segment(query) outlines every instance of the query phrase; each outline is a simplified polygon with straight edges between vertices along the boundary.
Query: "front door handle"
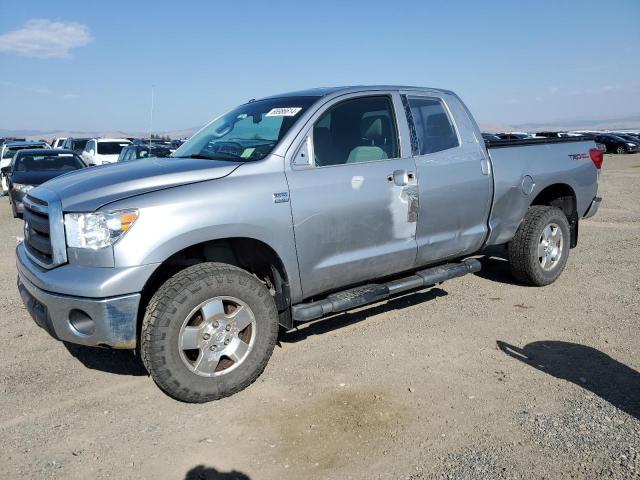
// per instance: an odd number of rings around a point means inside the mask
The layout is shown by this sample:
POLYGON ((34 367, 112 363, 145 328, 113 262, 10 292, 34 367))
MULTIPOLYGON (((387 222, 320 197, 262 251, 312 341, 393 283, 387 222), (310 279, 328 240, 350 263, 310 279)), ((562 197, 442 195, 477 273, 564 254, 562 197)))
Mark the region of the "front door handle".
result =
POLYGON ((412 172, 408 172, 405 170, 395 170, 392 174, 387 177, 388 181, 393 183, 398 186, 404 186, 408 184, 410 178, 414 176, 412 172))
POLYGON ((480 163, 481 163, 481 168, 483 176, 484 175, 489 175, 490 173, 490 164, 488 160, 489 159, 483 158, 480 163))

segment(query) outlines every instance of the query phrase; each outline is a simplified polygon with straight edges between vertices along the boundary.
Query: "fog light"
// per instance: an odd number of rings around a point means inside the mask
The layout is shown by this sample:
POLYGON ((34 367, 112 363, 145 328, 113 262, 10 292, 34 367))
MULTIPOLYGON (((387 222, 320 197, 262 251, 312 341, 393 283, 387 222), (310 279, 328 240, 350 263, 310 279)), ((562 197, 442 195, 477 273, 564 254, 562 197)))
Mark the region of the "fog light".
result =
POLYGON ((77 309, 72 309, 69 314, 69 322, 73 329, 74 329, 79 333, 85 335, 92 335, 95 330, 95 323, 91 317, 85 312, 77 309))

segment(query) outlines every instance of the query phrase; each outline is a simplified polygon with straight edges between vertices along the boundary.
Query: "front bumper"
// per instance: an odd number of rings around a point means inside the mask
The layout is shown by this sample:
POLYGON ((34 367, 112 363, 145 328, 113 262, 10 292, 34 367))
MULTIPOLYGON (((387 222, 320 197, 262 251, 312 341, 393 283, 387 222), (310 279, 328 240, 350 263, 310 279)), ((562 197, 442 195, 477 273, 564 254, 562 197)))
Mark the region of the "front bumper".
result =
POLYGON ((602 201, 602 197, 595 196, 583 217, 584 219, 589 218, 594 216, 597 212, 602 201))
POLYGON ((19 244, 16 250, 18 278, 18 288, 24 303, 35 322, 57 340, 85 345, 129 349, 135 348, 137 318, 141 294, 137 293, 128 293, 124 288, 130 288, 134 292, 140 292, 153 266, 122 268, 95 268, 66 265, 49 270, 42 269, 29 260, 23 244, 19 244))
POLYGON ((36 324, 45 330, 56 339, 73 343, 92 346, 104 346, 122 349, 132 349, 136 347, 136 321, 140 297, 139 293, 103 299, 97 299, 59 295, 39 289, 19 272, 18 277, 18 289, 26 307, 36 324))
POLYGON ((22 214, 24 213, 24 209, 23 200, 25 194, 22 192, 11 191, 9 194, 11 197, 11 202, 15 205, 16 211, 17 213, 22 214))

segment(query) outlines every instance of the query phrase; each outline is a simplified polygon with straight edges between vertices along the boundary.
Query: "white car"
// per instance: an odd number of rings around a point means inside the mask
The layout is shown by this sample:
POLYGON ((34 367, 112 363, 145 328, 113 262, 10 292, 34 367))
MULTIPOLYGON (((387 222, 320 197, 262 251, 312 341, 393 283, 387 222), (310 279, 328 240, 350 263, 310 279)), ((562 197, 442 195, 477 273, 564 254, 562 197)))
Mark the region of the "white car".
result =
POLYGON ((83 160, 89 165, 99 165, 113 163, 117 162, 118 157, 122 149, 132 143, 128 139, 110 138, 101 138, 97 139, 92 139, 87 142, 81 155, 83 160))
POLYGON ((66 137, 57 137, 52 141, 51 146, 54 150, 55 149, 63 148, 64 141, 66 140, 66 137))

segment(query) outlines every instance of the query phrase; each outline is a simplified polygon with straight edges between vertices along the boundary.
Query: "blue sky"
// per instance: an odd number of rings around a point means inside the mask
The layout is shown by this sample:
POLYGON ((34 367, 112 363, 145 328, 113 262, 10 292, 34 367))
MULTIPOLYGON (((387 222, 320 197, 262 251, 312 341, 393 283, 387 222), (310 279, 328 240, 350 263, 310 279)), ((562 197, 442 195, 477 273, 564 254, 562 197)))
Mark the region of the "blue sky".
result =
POLYGON ((301 88, 350 84, 403 84, 441 87, 456 90, 479 120, 486 123, 513 124, 561 120, 609 118, 640 114, 640 0, 594 1, 392 1, 247 1, 119 2, 0 0, 0 129, 49 129, 146 131, 149 127, 150 85, 155 85, 154 131, 165 131, 197 126, 237 104, 252 98, 301 88))

